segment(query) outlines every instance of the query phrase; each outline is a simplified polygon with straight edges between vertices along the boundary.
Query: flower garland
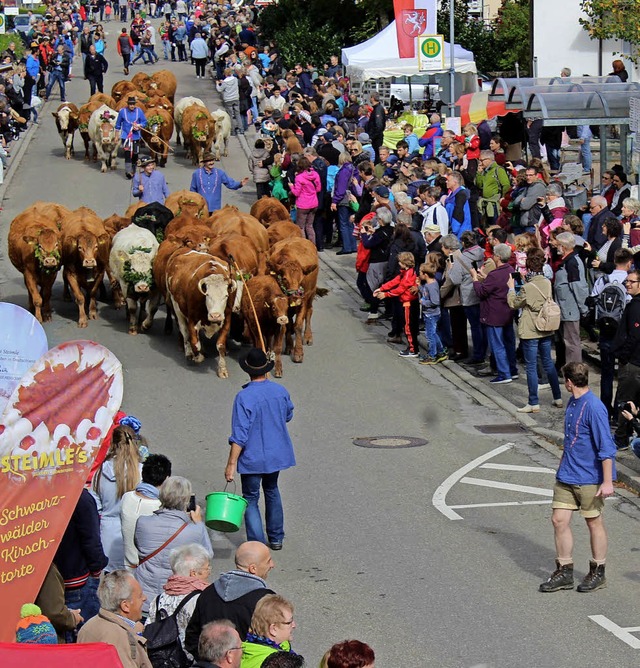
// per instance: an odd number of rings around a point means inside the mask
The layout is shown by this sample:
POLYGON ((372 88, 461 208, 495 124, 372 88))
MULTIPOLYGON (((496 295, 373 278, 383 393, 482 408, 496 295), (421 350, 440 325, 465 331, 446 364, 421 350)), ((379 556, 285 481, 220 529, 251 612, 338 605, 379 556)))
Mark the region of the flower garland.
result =
POLYGON ((35 257, 38 262, 40 269, 44 271, 47 274, 59 271, 58 270, 61 258, 61 254, 58 250, 54 250, 47 254, 43 253, 41 246, 38 244, 35 245, 34 253, 35 257), (58 264, 54 267, 49 267, 43 266, 43 261, 48 257, 54 257, 58 264))
POLYGON ((149 127, 151 127, 155 125, 162 125, 164 122, 164 118, 157 114, 150 117, 147 122, 149 127))
MULTIPOLYGON (((134 284, 142 281, 147 282, 150 288, 153 286, 153 277, 151 268, 147 273, 133 271, 132 269, 130 260, 126 260, 123 269, 123 279, 128 284, 134 285, 134 284)), ((153 249, 139 246, 130 248, 128 252, 131 253, 137 252, 150 253, 153 249)))

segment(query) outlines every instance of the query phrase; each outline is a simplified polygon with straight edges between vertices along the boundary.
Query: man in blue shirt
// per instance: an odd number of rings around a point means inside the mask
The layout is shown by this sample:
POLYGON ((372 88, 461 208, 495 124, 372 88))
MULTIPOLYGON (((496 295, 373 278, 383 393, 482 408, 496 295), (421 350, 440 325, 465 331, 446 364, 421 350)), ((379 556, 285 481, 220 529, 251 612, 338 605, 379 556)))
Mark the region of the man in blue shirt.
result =
POLYGON ((588 388, 588 366, 581 362, 570 362, 562 368, 566 388, 571 394, 565 416, 565 432, 562 457, 556 478, 552 506, 553 510, 552 517, 556 549, 556 569, 538 589, 542 592, 553 592, 564 589, 573 589, 573 537, 570 524, 573 511, 579 510, 586 521, 590 536, 592 555, 589 572, 577 588, 578 592, 590 592, 606 586, 605 565, 607 546, 607 536, 602 515, 605 498, 613 495, 613 480, 615 476, 615 465, 616 447, 610 432, 607 408, 588 388))
POLYGON ((230 189, 236 190, 241 188, 248 183, 249 179, 247 176, 239 182, 230 177, 222 170, 214 167, 215 158, 212 153, 205 153, 203 156, 203 166, 199 168, 193 173, 190 186, 190 191, 195 192, 203 196, 206 201, 210 214, 222 208, 222 185, 230 189))
POLYGON ((137 98, 131 95, 127 100, 127 106, 123 108, 119 111, 115 126, 120 132, 121 139, 125 156, 125 176, 129 179, 133 178, 135 166, 138 161, 139 144, 141 137, 141 129, 147 125, 147 121, 144 112, 137 106, 137 98))
POLYGON ((138 197, 141 202, 147 203, 158 202, 164 204, 166 198, 169 194, 169 190, 164 175, 155 169, 157 163, 150 157, 142 157, 139 164, 141 168, 139 172, 134 175, 132 185, 132 193, 134 197, 138 197))
POLYGON ((284 537, 284 523, 282 503, 278 486, 279 471, 295 466, 293 446, 288 432, 287 423, 292 419, 294 408, 287 390, 282 386, 267 379, 267 374, 275 364, 260 350, 253 348, 240 362, 241 368, 252 378, 236 396, 233 407, 229 457, 224 476, 228 482, 233 481, 236 471, 240 474, 243 495, 248 504, 245 514, 245 526, 248 540, 266 543, 258 504, 261 484, 265 497, 266 532, 271 550, 281 550, 284 537))

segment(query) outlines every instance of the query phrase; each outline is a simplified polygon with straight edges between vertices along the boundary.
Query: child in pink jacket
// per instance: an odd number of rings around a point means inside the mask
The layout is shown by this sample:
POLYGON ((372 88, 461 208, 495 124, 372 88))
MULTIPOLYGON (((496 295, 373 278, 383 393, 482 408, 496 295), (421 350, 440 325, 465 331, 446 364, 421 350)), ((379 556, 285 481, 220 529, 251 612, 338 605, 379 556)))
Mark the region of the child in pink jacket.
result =
POLYGON ((308 239, 315 244, 315 234, 313 224, 316 210, 318 206, 318 194, 321 189, 321 181, 319 175, 312 167, 308 159, 302 156, 298 161, 296 168, 296 172, 293 183, 290 184, 290 191, 296 198, 296 222, 308 239))

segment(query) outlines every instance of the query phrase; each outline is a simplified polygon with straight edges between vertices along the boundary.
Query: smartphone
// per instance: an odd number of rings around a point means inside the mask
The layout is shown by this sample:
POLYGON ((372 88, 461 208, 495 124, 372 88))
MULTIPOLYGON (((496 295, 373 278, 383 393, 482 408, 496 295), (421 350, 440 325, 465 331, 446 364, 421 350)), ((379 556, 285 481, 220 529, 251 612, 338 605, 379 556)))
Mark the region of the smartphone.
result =
POLYGON ((511 276, 516 284, 522 285, 523 282, 521 273, 519 272, 513 272, 512 271, 511 276))
POLYGON ((196 510, 196 495, 192 494, 190 498, 189 504, 187 508, 187 512, 191 512, 196 510))
MULTIPOLYGON (((478 261, 474 260, 471 263, 472 266, 474 270, 478 271, 480 267, 479 266, 479 265, 478 261)), ((481 266, 482 263, 480 263, 480 266, 481 266)))

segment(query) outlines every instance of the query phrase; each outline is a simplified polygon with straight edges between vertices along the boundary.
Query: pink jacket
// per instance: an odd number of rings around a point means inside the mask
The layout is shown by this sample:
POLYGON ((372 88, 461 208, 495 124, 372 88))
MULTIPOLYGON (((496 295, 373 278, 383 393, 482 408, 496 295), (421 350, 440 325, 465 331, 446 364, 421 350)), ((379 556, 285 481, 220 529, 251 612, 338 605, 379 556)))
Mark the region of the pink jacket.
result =
POLYGON ((306 210, 318 207, 318 198, 317 194, 321 189, 321 181, 319 176, 315 170, 310 169, 303 172, 296 174, 294 182, 290 184, 290 190, 296 197, 296 205, 298 209, 306 210))

